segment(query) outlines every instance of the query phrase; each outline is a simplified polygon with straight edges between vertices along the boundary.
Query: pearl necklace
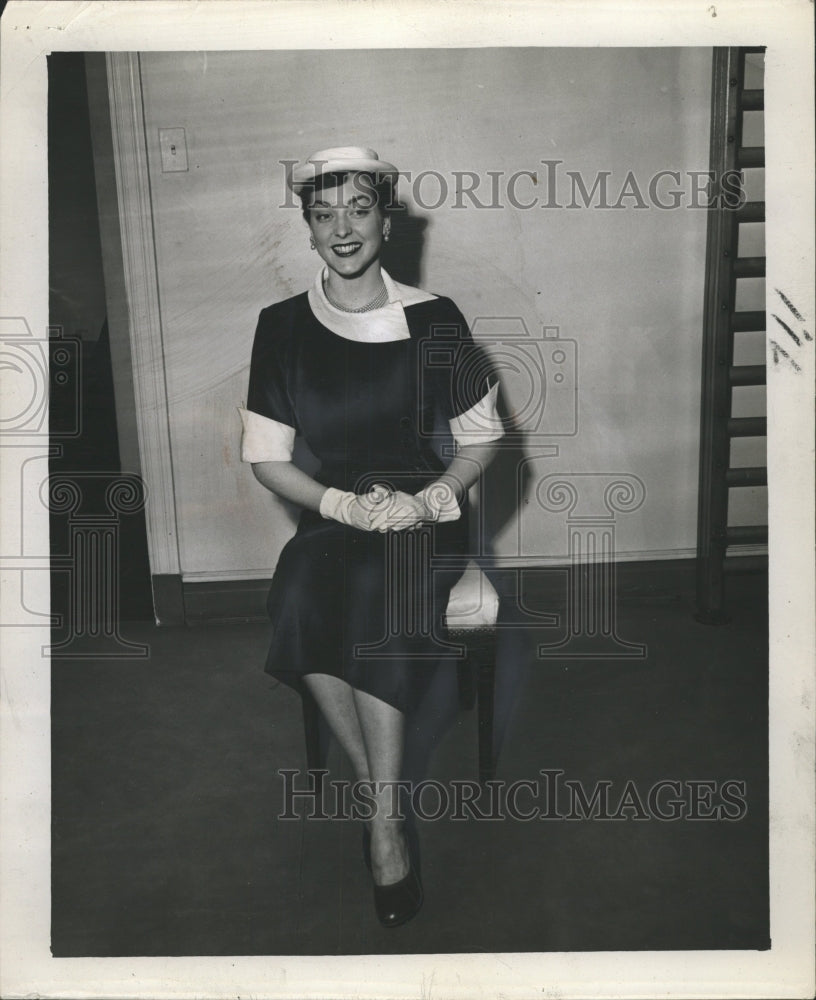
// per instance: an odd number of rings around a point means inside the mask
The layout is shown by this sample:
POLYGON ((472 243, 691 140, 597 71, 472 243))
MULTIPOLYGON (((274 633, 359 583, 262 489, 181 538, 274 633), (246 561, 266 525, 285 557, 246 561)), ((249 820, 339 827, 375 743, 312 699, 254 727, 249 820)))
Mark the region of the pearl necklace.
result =
POLYGON ((332 298, 329 292, 327 283, 323 281, 323 290, 327 300, 332 306, 341 311, 348 313, 362 313, 379 308, 387 304, 388 298, 388 291, 385 285, 369 303, 361 307, 351 308, 341 305, 332 298))

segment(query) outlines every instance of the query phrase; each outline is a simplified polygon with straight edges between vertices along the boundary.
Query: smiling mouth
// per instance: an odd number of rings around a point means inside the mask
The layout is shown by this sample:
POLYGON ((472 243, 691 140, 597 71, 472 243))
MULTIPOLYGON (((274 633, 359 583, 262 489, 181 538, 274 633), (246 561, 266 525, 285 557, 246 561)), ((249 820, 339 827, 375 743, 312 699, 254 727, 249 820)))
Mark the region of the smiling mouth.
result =
POLYGON ((362 247, 362 243, 356 242, 351 243, 332 246, 332 250, 335 255, 342 257, 348 257, 353 255, 362 247))

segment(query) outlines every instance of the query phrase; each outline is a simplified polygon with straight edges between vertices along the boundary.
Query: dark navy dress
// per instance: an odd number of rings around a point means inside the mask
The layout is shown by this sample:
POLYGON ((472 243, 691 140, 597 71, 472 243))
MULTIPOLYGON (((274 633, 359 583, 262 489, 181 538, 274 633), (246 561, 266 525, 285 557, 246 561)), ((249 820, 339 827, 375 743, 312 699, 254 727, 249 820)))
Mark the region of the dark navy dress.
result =
MULTIPOLYGON (((410 339, 374 342, 351 340, 328 329, 316 318, 305 292, 261 311, 252 352, 247 409, 297 430, 321 465, 314 477, 322 484, 361 493, 378 483, 413 494, 435 480, 450 461, 452 439, 448 423, 481 400, 494 380, 486 354, 473 340, 462 315, 450 299, 436 298, 404 307, 410 339)), ((274 628, 265 671, 298 689, 305 673, 317 672, 333 675, 405 712, 415 708, 436 670, 447 657, 443 623, 450 592, 469 560, 467 502, 458 520, 385 533, 361 531, 304 509, 295 534, 282 550, 266 604, 274 628)))

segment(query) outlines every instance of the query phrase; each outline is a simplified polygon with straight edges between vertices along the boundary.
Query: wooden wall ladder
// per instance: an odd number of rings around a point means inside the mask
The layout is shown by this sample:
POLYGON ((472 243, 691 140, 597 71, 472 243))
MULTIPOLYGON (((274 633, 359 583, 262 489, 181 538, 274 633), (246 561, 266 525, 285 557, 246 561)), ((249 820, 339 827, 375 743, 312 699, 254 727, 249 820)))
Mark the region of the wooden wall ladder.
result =
POLYGON ((743 192, 744 169, 764 167, 765 145, 743 145, 747 112, 764 111, 764 90, 746 88, 746 59, 764 48, 714 48, 713 56, 711 129, 710 136, 711 205, 708 209, 702 375, 697 553, 697 620, 716 625, 729 620, 725 610, 725 575, 735 569, 760 569, 767 565, 767 556, 726 557, 729 547, 767 544, 768 524, 729 526, 729 496, 732 489, 767 485, 766 466, 731 466, 733 438, 766 436, 766 417, 757 416, 732 417, 732 388, 766 384, 766 364, 734 364, 735 338, 750 331, 765 331, 765 310, 737 311, 738 280, 745 278, 765 278, 764 243, 761 256, 739 256, 740 225, 765 222, 765 200, 745 200, 738 208, 732 178, 740 177, 739 190, 743 192))

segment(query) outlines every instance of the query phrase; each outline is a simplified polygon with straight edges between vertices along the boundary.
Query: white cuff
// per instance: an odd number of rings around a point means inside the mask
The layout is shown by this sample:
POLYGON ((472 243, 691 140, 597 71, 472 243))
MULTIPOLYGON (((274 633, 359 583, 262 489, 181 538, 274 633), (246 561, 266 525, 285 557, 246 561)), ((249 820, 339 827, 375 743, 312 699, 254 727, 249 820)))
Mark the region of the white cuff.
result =
POLYGON ((497 398, 499 384, 497 380, 481 400, 464 413, 449 421, 450 429, 457 444, 461 445, 489 443, 504 436, 503 423, 497 412, 497 398))
POLYGON ((416 495, 425 505, 434 522, 443 522, 456 520, 461 517, 461 510, 459 506, 453 489, 447 482, 433 481, 416 495))
POLYGON ((323 494, 319 506, 319 512, 323 518, 337 520, 343 523, 349 523, 347 516, 345 514, 344 508, 347 504, 349 500, 354 498, 355 494, 348 491, 343 491, 333 487, 328 487, 323 494))
POLYGON ((266 417, 243 407, 238 407, 243 424, 243 433, 241 447, 241 460, 249 463, 276 461, 291 461, 296 431, 293 427, 266 417))

